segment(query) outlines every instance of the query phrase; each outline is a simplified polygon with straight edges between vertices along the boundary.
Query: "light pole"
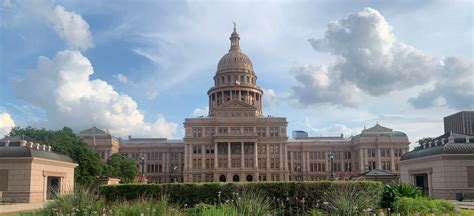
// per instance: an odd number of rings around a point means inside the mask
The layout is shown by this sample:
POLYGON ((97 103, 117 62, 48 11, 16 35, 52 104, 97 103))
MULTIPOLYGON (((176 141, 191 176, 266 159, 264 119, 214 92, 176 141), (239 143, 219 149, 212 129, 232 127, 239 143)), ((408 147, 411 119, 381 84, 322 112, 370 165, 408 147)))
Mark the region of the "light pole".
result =
POLYGON ((334 180, 335 179, 334 170, 334 156, 335 156, 334 152, 330 152, 329 155, 329 162, 330 180, 334 180))
POLYGON ((141 165, 141 176, 144 177, 144 172, 145 168, 144 170, 145 166, 145 158, 146 157, 142 156, 140 158, 141 163, 140 161, 141 165))

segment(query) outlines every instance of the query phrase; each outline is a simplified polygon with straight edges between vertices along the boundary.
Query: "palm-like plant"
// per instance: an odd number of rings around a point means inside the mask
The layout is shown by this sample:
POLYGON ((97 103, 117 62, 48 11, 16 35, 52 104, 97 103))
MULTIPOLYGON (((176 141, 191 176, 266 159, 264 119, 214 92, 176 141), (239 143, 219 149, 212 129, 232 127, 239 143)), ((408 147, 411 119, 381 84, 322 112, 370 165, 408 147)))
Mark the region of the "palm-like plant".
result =
POLYGON ((384 193, 383 191, 381 206, 384 208, 391 208, 393 207, 393 203, 398 199, 402 197, 416 198, 425 196, 424 192, 419 188, 408 184, 402 183, 399 184, 387 185, 384 186, 384 193))

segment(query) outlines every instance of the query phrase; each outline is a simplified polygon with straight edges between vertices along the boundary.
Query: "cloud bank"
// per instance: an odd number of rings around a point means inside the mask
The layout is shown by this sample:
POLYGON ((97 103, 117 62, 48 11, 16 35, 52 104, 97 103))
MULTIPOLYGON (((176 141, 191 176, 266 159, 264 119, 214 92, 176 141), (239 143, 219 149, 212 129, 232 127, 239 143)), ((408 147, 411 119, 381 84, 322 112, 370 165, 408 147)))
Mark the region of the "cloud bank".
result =
POLYGON ((336 57, 336 62, 330 67, 322 66, 318 67, 312 66, 305 66, 298 68, 295 77, 299 84, 293 87, 294 94, 300 103, 304 105, 334 104, 346 106, 355 106, 359 104, 362 92, 372 96, 378 96, 385 95, 393 91, 401 90, 417 86, 427 85, 436 81, 434 89, 423 92, 418 96, 409 101, 417 108, 424 108, 432 105, 434 100, 442 96, 446 102, 446 106, 459 109, 472 107, 473 101, 469 99, 473 97, 473 79, 472 61, 449 57, 443 61, 425 54, 419 50, 398 40, 392 32, 392 28, 378 11, 370 8, 366 8, 359 12, 329 23, 323 38, 316 39, 312 38, 309 42, 315 51, 330 53, 336 57), (467 79, 472 81, 462 81, 467 79))
MULTIPOLYGON (((26 78, 13 84, 17 97, 24 100, 45 110, 46 114, 46 120, 45 124, 49 127, 57 128, 68 126, 78 130, 89 128, 94 125, 103 128, 109 129, 114 135, 123 136, 131 134, 135 136, 168 137, 173 137, 177 130, 177 124, 168 121, 159 114, 154 122, 146 122, 143 113, 139 110, 136 102, 129 95, 117 93, 112 86, 103 80, 97 79, 89 79, 94 72, 91 62, 78 49, 86 49, 92 47, 92 42, 88 24, 76 13, 66 11, 63 7, 58 5, 47 17, 56 33, 68 43, 70 49, 59 51, 52 59, 42 56, 38 58, 36 69, 29 71, 26 78)), ((121 82, 128 81, 125 76, 116 78, 121 82)))

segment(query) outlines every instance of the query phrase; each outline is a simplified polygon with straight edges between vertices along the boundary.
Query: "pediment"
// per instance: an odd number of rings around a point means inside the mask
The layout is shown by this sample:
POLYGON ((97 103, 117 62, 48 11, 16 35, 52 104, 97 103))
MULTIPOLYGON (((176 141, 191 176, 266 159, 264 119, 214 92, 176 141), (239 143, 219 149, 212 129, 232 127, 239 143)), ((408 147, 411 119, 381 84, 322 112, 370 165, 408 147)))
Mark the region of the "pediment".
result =
POLYGON ((217 109, 235 110, 240 110, 244 109, 247 110, 251 109, 252 110, 256 110, 257 108, 251 105, 241 101, 228 101, 228 102, 224 104, 218 108, 217 109))

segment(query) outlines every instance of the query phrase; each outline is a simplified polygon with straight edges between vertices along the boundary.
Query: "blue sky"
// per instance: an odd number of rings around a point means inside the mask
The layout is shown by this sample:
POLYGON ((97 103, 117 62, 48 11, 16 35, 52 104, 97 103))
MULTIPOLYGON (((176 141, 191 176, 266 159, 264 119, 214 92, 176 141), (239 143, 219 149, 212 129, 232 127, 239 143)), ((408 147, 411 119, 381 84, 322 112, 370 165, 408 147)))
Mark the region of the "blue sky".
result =
POLYGON ((289 130, 305 130, 315 136, 344 134, 348 136, 376 123, 407 133, 412 143, 423 136, 438 136, 443 132, 442 117, 461 110, 472 110, 474 106, 473 35, 473 1, 360 1, 348 3, 344 1, 298 1, 260 2, 186 1, 96 1, 24 1, 6 0, 0 7, 0 132, 5 133, 13 126, 32 126, 56 129, 67 125, 77 131, 94 125, 109 130, 118 136, 183 137, 183 118, 206 114, 207 90, 211 87, 218 60, 227 52, 230 44, 228 40, 234 20, 241 38, 241 48, 252 60, 260 88, 264 88, 264 114, 287 117, 289 130))

